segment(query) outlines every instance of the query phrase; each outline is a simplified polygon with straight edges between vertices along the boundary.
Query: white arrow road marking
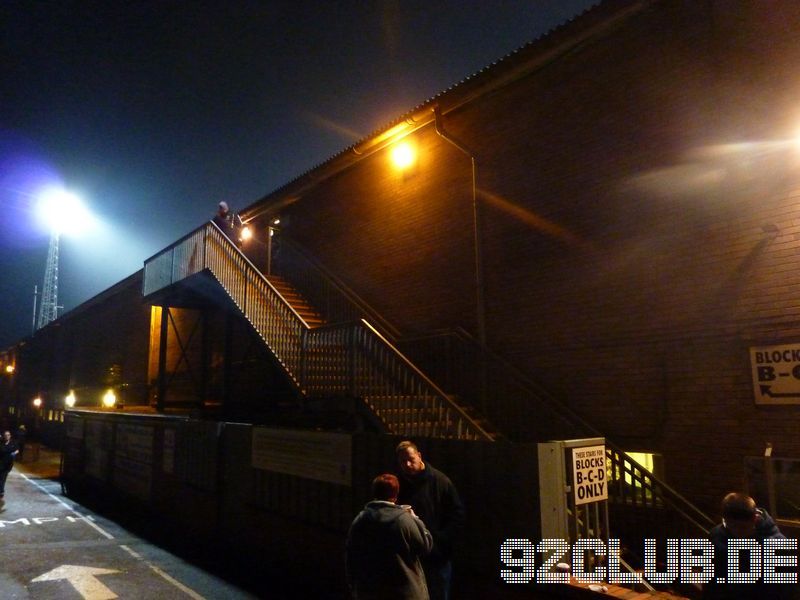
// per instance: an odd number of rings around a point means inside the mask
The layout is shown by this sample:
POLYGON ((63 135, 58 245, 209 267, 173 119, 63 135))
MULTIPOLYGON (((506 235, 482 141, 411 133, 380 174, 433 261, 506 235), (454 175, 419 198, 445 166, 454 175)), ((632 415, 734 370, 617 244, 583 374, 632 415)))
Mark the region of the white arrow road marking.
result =
POLYGON ((35 578, 30 582, 52 581, 66 579, 85 600, 111 600, 119 597, 94 576, 118 573, 118 570, 72 565, 62 565, 46 573, 35 578))
MULTIPOLYGON (((73 513, 77 517, 67 516, 66 519, 71 521, 82 520, 108 539, 114 539, 114 536, 107 532, 94 522, 94 518, 90 515, 81 515, 75 508, 49 492, 35 481, 21 473, 11 472, 12 476, 19 475, 55 501, 73 513)), ((181 583, 158 567, 148 561, 125 545, 119 546, 136 558, 140 560, 161 577, 191 597, 195 600, 206 600, 203 596, 181 583)), ((83 596, 92 600, 104 600, 118 597, 92 577, 95 583, 112 595, 108 596, 83 596)), ((33 580, 34 581, 43 581, 67 577, 50 577, 63 567, 58 568, 33 580)), ((63 565, 72 569, 89 569, 89 567, 76 567, 63 565)), ((109 574, 118 571, 108 571, 109 574)), ((80 592, 78 586, 73 585, 80 592)), ((99 575, 107 573, 95 573, 99 575)))

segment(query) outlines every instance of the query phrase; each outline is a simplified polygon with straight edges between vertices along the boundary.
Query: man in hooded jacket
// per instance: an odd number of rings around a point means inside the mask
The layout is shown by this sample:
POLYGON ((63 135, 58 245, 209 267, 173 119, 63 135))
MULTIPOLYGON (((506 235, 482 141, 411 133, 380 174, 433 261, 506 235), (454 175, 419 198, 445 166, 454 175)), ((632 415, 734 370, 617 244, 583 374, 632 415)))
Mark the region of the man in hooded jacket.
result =
POLYGON ((399 488, 398 478, 391 474, 383 474, 373 479, 372 488, 374 500, 368 503, 354 520, 349 531, 346 544, 347 574, 353 597, 358 600, 429 600, 425 577, 419 558, 428 554, 433 546, 432 536, 423 523, 410 508, 396 504, 399 488))

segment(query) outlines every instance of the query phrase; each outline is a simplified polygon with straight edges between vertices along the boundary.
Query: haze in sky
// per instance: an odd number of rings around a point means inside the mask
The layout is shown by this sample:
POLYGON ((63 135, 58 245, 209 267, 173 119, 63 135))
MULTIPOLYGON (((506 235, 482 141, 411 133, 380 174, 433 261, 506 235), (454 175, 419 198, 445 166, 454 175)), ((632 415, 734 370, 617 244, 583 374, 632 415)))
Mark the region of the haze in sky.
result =
POLYGON ((41 186, 55 183, 82 197, 94 217, 81 237, 61 237, 59 302, 67 311, 141 268, 144 260, 211 218, 220 199, 238 210, 310 169, 400 115, 584 11, 596 2, 585 0, 427 0, 323 1, 140 2, 6 1, 0 4, 0 66, 0 349, 31 333, 34 286, 42 287, 49 235, 34 214, 41 186))

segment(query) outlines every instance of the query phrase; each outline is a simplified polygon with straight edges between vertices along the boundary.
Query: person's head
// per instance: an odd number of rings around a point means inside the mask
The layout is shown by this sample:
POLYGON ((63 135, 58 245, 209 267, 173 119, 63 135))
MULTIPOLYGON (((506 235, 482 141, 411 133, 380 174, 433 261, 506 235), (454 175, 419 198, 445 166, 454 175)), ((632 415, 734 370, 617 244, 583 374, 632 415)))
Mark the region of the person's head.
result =
POLYGON ((2 437, 2 438, 4 442, 8 442, 11 438, 11 434, 10 431, 7 430, 3 432, 2 437))
POLYGON ((399 443, 395 451, 397 461, 400 469, 404 475, 411 477, 415 476, 422 472, 425 468, 425 464, 422 459, 422 455, 416 445, 412 442, 407 440, 399 443))
POLYGON ((218 203, 218 210, 219 214, 224 216, 228 213, 229 209, 229 208, 226 202, 222 201, 218 203))
POLYGON ((755 533, 757 516, 756 504, 752 497, 742 493, 733 492, 726 495, 722 502, 722 516, 725 527, 733 537, 742 538, 752 537, 755 533))
POLYGON ((392 502, 396 502, 399 492, 399 482, 396 476, 392 474, 383 474, 376 477, 372 483, 372 493, 374 499, 392 502))

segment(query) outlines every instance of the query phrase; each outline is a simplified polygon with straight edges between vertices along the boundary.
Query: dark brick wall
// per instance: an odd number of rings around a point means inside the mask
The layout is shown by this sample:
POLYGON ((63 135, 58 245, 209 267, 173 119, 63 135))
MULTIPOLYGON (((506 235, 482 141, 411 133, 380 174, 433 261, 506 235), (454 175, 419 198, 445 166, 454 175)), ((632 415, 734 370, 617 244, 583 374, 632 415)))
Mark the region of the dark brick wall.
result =
MULTIPOLYGON (((615 30, 503 89, 445 115, 446 130, 476 152, 481 203, 489 345, 630 449, 663 452, 668 481, 708 506, 726 490, 742 485, 742 457, 762 452, 766 440, 775 443, 777 455, 799 455, 797 406, 755 406, 749 372, 748 346, 800 340, 800 272, 796 257, 800 240, 800 149, 786 141, 800 132, 800 42, 800 4, 792 2, 662 2, 648 7, 615 30)), ((403 176, 389 166, 387 152, 380 152, 319 186, 285 210, 288 232, 407 334, 460 325, 475 332, 475 298, 469 160, 428 127, 411 136, 420 153, 413 171, 403 176)))
POLYGON ((336 178, 330 184, 315 190, 289 209, 287 233, 315 254, 325 265, 359 293, 364 299, 406 331, 426 331, 436 326, 461 324, 472 316, 471 287, 474 276, 472 261, 472 229, 469 160, 451 149, 429 129, 411 139, 417 146, 420 158, 412 172, 404 175, 393 168, 386 150, 336 178))
POLYGON ((31 402, 36 395, 43 399, 43 411, 64 408, 64 399, 70 390, 74 391, 81 405, 98 405, 105 390, 112 386, 126 395, 125 401, 130 404, 146 404, 148 329, 150 308, 141 303, 141 273, 137 273, 62 316, 57 320, 16 345, 12 351, 16 356, 17 369, 8 388, 8 396, 1 399, 3 404, 16 406, 25 413, 31 412, 31 402))
POLYGON ((126 286, 90 308, 64 320, 59 341, 59 354, 67 358, 64 374, 69 381, 69 386, 76 389, 83 388, 88 389, 105 386, 118 388, 124 384, 128 392, 125 402, 131 404, 146 404, 148 329, 150 310, 141 300, 141 276, 136 276, 126 286))

